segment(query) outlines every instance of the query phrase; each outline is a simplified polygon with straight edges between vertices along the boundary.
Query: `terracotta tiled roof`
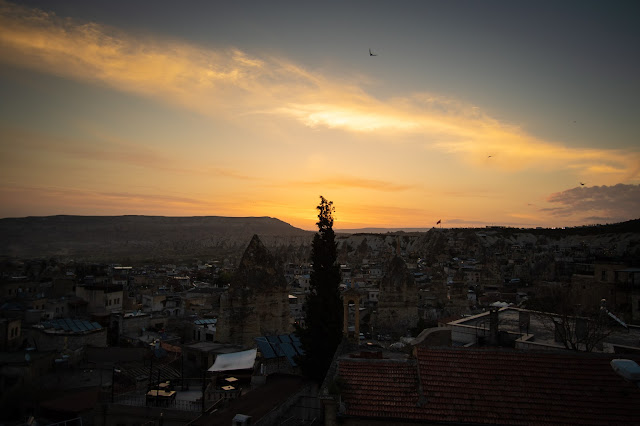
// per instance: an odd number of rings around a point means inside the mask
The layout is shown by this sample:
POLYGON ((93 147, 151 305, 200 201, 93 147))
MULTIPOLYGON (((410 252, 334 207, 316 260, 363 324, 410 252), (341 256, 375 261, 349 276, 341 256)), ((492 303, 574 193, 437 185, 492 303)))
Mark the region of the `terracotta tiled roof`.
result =
POLYGON ((610 360, 620 356, 565 353, 537 353, 513 351, 459 349, 423 349, 417 348, 417 361, 367 360, 345 359, 339 360, 338 373, 347 382, 341 395, 345 408, 343 415, 376 419, 488 424, 534 425, 581 424, 640 424, 640 388, 617 375, 610 366, 610 360))
POLYGON ((406 361, 382 360, 349 359, 339 361, 338 375, 345 380, 346 386, 342 394, 342 400, 347 403, 347 415, 384 418, 391 414, 397 418, 402 418, 408 413, 417 408, 418 398, 418 376, 416 363, 407 363, 406 361))

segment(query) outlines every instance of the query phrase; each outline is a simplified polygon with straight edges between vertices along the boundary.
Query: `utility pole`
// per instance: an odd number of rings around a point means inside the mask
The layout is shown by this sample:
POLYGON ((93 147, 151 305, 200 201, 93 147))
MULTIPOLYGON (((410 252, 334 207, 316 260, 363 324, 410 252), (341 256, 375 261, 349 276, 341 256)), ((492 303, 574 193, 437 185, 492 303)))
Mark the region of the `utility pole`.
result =
POLYGON ((159 390, 160 376, 160 369, 158 368, 157 380, 156 391, 156 406, 160 405, 159 404, 159 394, 160 388, 159 390))
POLYGON ((112 377, 111 396, 111 402, 114 403, 115 381, 115 374, 121 372, 120 370, 115 368, 115 364, 112 368, 112 377))
POLYGON ((203 415, 205 412, 205 400, 206 380, 206 374, 207 370, 205 369, 203 369, 202 384, 202 405, 201 410, 203 415))
POLYGON ((148 387, 148 391, 151 390, 152 376, 153 362, 154 354, 152 350, 151 355, 151 361, 149 374, 148 387))

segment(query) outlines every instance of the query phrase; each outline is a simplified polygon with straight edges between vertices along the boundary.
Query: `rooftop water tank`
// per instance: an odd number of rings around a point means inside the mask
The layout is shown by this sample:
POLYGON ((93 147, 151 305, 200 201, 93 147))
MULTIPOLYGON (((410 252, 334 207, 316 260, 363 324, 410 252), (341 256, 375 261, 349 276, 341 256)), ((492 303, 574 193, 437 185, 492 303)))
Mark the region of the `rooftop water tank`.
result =
POLYGON ((640 382, 640 367, 635 361, 627 359, 613 359, 610 363, 614 371, 621 376, 626 380, 633 382, 640 382))

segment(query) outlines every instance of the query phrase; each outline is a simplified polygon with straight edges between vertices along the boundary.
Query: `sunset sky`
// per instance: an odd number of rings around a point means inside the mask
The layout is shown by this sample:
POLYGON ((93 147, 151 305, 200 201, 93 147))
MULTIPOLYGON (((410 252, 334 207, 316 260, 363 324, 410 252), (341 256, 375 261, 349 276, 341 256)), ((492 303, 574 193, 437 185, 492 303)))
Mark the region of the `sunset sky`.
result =
POLYGON ((499 225, 548 227, 617 222, 640 217, 640 2, 636 1, 217 1, 0 1, 0 217, 57 215, 272 216, 304 229, 314 229, 320 194, 335 203, 335 229, 370 227, 432 227, 441 219, 443 227, 499 225))

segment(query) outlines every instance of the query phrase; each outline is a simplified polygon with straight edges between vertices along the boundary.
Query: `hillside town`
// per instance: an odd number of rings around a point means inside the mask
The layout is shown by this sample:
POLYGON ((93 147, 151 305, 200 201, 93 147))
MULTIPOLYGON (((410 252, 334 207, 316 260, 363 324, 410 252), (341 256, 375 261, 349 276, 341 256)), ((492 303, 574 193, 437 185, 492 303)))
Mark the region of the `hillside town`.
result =
POLYGON ((321 385, 305 380, 300 371, 299 357, 305 355, 295 329, 305 326, 304 302, 310 290, 309 247, 269 247, 255 234, 237 256, 149 264, 96 262, 51 257, 30 259, 2 258, 0 293, 0 424, 15 425, 83 424, 96 425, 317 425, 412 424, 637 424, 640 414, 640 237, 637 232, 608 234, 539 232, 488 227, 481 229, 432 229, 425 233, 338 234, 336 247, 341 275, 340 291, 344 309, 344 338, 321 385))

